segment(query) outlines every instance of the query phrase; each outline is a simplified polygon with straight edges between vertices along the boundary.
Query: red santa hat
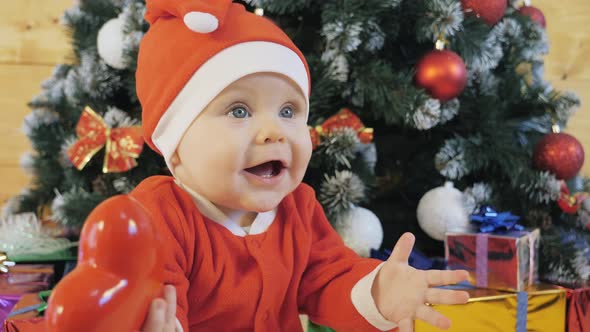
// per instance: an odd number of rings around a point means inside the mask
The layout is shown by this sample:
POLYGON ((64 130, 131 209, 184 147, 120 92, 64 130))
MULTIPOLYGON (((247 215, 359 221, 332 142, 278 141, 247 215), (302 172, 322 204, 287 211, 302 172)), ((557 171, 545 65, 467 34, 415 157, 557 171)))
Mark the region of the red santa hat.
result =
POLYGON ((239 79, 253 73, 268 72, 281 74, 291 79, 308 100, 310 89, 310 78, 308 65, 302 53, 282 30, 268 19, 246 11, 242 5, 233 3, 229 0, 147 0, 145 18, 151 25, 140 45, 136 75, 136 91, 142 106, 142 122, 144 139, 151 148, 163 155, 168 164, 184 133, 199 114, 224 88, 239 79))

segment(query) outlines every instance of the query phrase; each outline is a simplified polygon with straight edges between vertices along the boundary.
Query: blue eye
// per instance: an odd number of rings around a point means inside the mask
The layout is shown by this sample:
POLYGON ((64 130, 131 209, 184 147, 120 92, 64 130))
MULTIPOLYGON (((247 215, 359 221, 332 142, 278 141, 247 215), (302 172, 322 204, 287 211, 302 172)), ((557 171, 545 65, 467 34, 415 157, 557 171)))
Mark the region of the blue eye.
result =
POLYGON ((287 118, 293 118, 294 116, 294 110, 290 107, 285 107, 280 111, 279 115, 282 117, 287 118))
POLYGON ((230 116, 236 118, 245 118, 250 117, 250 113, 243 107, 241 106, 239 106, 234 108, 227 114, 230 116))

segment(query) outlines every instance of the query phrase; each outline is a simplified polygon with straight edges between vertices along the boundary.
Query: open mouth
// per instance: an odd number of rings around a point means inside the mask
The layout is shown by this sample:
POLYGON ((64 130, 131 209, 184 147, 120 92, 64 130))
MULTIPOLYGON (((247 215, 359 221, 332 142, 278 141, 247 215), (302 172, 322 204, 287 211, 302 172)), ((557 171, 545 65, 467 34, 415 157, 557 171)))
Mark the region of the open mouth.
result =
POLYGON ((263 178, 271 178, 280 174, 285 167, 281 161, 277 160, 273 160, 258 165, 253 167, 247 168, 244 170, 250 173, 263 178))

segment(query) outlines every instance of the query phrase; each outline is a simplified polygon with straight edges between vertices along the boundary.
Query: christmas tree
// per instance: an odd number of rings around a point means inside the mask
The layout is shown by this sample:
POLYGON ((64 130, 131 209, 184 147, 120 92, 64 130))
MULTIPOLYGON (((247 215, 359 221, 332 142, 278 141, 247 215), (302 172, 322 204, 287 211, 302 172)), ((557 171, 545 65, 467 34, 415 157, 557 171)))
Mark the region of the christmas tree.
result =
MULTIPOLYGON (((590 259, 588 223, 590 203, 582 204, 587 181, 578 175, 583 161, 583 149, 573 136, 557 132, 558 127, 564 128, 580 101, 574 94, 555 90, 543 77, 543 56, 549 50, 542 12, 531 6, 520 7, 519 1, 493 0, 378 0, 293 0, 252 0, 244 3, 248 9, 272 19, 290 35, 309 60, 312 78, 310 130, 315 150, 305 181, 313 185, 329 217, 348 245, 366 256, 370 247, 390 247, 405 230, 417 234, 417 247, 428 255, 442 255, 441 233, 466 224, 471 213, 486 205, 521 216, 521 224, 543 228, 541 274, 551 281, 580 286, 590 281, 590 259), (442 185, 453 180, 454 188, 442 185)), ((137 140, 141 109, 136 96, 134 74, 138 46, 148 27, 143 18, 145 3, 138 0, 81 0, 64 14, 64 22, 70 30, 76 60, 56 67, 52 77, 43 84, 44 92, 29 102, 33 112, 25 119, 25 130, 36 152, 28 162, 36 177, 29 191, 15 199, 14 212, 34 211, 38 213, 51 206, 51 219, 78 229, 93 208, 108 197, 128 192, 147 176, 168 173, 161 157, 137 140)))

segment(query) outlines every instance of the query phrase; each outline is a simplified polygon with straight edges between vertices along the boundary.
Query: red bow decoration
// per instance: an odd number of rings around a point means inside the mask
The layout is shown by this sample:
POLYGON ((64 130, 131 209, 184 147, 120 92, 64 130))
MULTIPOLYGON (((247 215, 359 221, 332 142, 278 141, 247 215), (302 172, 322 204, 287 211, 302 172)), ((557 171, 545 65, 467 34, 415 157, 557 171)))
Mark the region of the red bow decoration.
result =
POLYGON ((570 195, 570 192, 565 182, 562 180, 561 186, 561 190, 560 196, 557 201, 557 203, 563 212, 570 214, 575 214, 578 210, 585 199, 589 197, 589 194, 585 192, 580 192, 573 194, 575 195, 570 195))
POLYGON ((347 108, 343 108, 336 114, 328 119, 322 124, 315 127, 309 127, 312 143, 314 151, 321 142, 321 138, 330 134, 335 130, 343 128, 350 128, 356 131, 359 139, 362 144, 367 144, 373 141, 373 128, 366 128, 358 116, 357 116, 347 108))
POLYGON ((102 169, 103 173, 116 172, 124 172, 137 166, 136 158, 138 158, 143 148, 144 141, 142 137, 141 126, 136 126, 116 128, 110 128, 105 122, 103 118, 88 106, 86 106, 76 127, 76 133, 78 137, 78 141, 71 146, 67 152, 68 157, 78 170, 82 170, 86 165, 98 151, 105 147, 105 156, 102 169))

